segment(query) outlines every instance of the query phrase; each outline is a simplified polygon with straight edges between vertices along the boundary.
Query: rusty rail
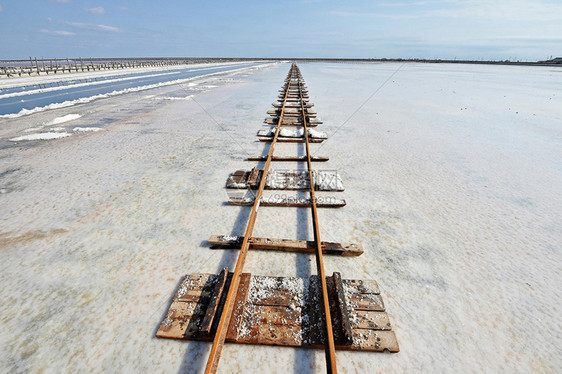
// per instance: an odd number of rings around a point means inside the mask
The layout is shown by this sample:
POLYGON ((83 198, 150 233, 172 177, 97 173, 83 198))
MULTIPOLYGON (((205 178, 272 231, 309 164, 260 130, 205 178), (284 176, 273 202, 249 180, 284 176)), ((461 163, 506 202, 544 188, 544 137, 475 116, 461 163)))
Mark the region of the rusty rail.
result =
POLYGON ((264 168, 264 172, 258 189, 256 195, 254 203, 248 223, 241 249, 239 254, 225 303, 224 308, 219 321, 205 370, 205 374, 215 373, 218 366, 228 327, 232 313, 240 282, 240 278, 244 265, 247 253, 249 249, 249 240, 252 236, 253 231, 255 224, 262 194, 264 190, 266 182, 266 178, 272 158, 284 115, 285 107, 291 86, 291 78, 296 72, 296 65, 292 64, 288 77, 289 79, 287 83, 279 120, 277 126, 264 168))
MULTIPOLYGON (((326 276, 323 263, 323 256, 320 233, 314 185, 314 179, 309 141, 307 116, 305 114, 304 101, 301 82, 299 78, 299 94, 301 105, 301 111, 303 123, 307 161, 307 166, 309 174, 312 218, 314 230, 314 237, 316 249, 316 261, 318 274, 321 283, 322 301, 325 319, 325 330, 326 342, 325 346, 327 370, 330 373, 337 373, 334 337, 333 332, 326 280, 326 276)), ((300 71, 297 67, 297 71, 300 77, 300 71)))

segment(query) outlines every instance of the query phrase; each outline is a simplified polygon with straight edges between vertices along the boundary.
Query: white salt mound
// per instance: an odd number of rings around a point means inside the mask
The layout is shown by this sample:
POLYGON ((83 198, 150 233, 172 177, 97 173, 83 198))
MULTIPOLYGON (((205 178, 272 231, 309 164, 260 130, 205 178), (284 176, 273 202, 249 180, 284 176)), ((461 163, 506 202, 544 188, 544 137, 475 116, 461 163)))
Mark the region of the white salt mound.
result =
POLYGON ((77 132, 96 132, 102 130, 102 128, 94 127, 76 127, 72 129, 74 130, 72 131, 77 132))
POLYGON ((72 135, 70 133, 62 132, 49 132, 45 133, 42 133, 26 135, 21 136, 9 139, 10 141, 15 142, 23 141, 42 140, 49 140, 67 137, 72 135))
POLYGON ((81 117, 81 115, 79 114, 70 114, 60 117, 58 117, 50 121, 45 124, 46 126, 50 126, 59 124, 75 120, 81 117))

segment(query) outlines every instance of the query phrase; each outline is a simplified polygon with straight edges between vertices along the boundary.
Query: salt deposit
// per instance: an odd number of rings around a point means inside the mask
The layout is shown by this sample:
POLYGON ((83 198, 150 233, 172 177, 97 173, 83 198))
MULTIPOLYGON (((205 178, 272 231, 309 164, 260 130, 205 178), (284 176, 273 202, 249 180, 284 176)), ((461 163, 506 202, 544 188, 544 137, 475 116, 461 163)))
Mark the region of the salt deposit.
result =
MULTIPOLYGON (((296 138, 303 137, 304 133, 303 128, 290 129, 286 127, 282 127, 279 131, 279 136, 281 137, 296 138)), ((327 139, 328 135, 324 132, 313 129, 308 129, 308 134, 311 138, 322 139, 327 139)), ((277 128, 275 126, 269 129, 262 129, 258 130, 258 136, 273 137, 277 128)))
MULTIPOLYGON (((61 132, 60 133, 61 129, 53 129, 55 132, 36 133, 36 134, 25 135, 9 139, 10 141, 15 142, 27 141, 40 140, 47 140, 58 139, 66 137, 71 136, 71 133, 61 132)), ((63 127, 62 131, 66 130, 63 127)))
POLYGON ((64 123, 72 121, 77 119, 81 117, 81 115, 79 114, 68 114, 61 117, 57 117, 45 123, 45 126, 50 126, 64 123))
MULTIPOLYGON (((562 236, 562 166, 561 162, 562 72, 551 67, 427 64, 304 64, 300 67, 316 109, 325 122, 317 128, 329 135, 324 143, 311 145, 313 154, 331 157, 321 168, 336 170, 346 186, 345 192, 319 192, 317 197, 346 199, 346 208, 318 210, 323 241, 362 242, 365 252, 361 257, 324 257, 327 274, 339 270, 344 278, 376 279, 402 351, 396 355, 337 351, 339 372, 557 372, 562 365, 559 350, 562 334, 559 313, 562 308, 559 279, 562 236)), ((152 100, 156 97, 186 96, 186 86, 154 87, 66 108, 48 109, 20 118, 0 118, 0 280, 0 367, 6 372, 201 372, 211 344, 157 339, 153 337, 184 274, 197 272, 218 273, 225 266, 233 267, 238 251, 211 250, 201 243, 212 234, 243 235, 250 208, 226 206, 225 180, 233 170, 252 168, 246 156, 263 154, 264 146, 255 136, 290 65, 280 65, 193 80, 217 88, 196 92, 192 101, 152 100), (52 141, 4 145, 6 140, 25 135, 24 130, 70 114, 80 114, 72 128, 104 124, 104 131, 52 141)), ((324 351, 226 344, 218 372, 325 372, 324 351)), ((259 237, 312 239, 309 210, 261 207, 254 234, 259 237)), ((314 259, 309 255, 250 251, 244 271, 252 274, 309 278, 315 272, 314 259)), ((303 154, 302 144, 278 144, 279 154, 303 154)), ((278 169, 300 169, 295 163, 279 163, 278 169)))
POLYGON ((95 132, 100 131, 103 129, 96 127, 76 127, 72 129, 74 130, 72 131, 77 132, 95 132))

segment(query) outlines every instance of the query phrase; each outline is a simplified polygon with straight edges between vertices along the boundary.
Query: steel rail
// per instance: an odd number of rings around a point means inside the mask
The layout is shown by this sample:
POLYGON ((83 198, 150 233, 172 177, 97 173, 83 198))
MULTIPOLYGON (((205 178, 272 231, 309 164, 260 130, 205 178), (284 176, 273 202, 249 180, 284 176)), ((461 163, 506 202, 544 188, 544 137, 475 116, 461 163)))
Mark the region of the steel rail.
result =
MULTIPOLYGON (((303 94, 300 79, 299 81, 299 94, 301 105, 301 111, 303 122, 305 141, 307 160, 307 165, 309 173, 311 201, 312 218, 314 229, 314 235, 316 251, 316 260, 318 276, 320 279, 322 295, 322 301, 325 319, 325 335, 326 341, 325 348, 327 371, 329 373, 337 373, 334 338, 329 303, 326 278, 323 262, 323 257, 317 211, 317 207, 314 188, 314 181, 309 142, 308 127, 305 111, 303 94)), ((300 77, 300 69, 297 68, 297 71, 300 77)))
POLYGON ((293 63, 289 72, 287 83, 279 120, 274 137, 272 141, 260 184, 256 194, 254 203, 237 261, 225 302, 224 308, 219 321, 205 370, 206 374, 215 373, 218 365, 232 313, 240 282, 240 278, 249 248, 249 239, 251 238, 260 204, 261 197, 265 187, 267 175, 274 151, 275 146, 281 126, 287 100, 292 83, 291 81, 297 66, 293 63))

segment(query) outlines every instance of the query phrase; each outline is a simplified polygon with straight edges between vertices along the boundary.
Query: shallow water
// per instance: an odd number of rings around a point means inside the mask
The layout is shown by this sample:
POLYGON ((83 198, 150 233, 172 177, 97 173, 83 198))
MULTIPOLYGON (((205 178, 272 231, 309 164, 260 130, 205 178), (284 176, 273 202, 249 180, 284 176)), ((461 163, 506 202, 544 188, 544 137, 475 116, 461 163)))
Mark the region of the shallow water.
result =
POLYGON ((246 64, 232 64, 213 67, 186 68, 170 70, 163 72, 133 73, 107 77, 95 77, 84 79, 72 79, 72 76, 62 76, 60 81, 48 83, 6 88, 0 92, 0 115, 13 114, 19 113, 23 109, 30 110, 34 108, 85 98, 138 87, 157 84, 174 80, 192 78, 202 75, 228 71, 240 68, 261 65, 254 63, 246 64))

